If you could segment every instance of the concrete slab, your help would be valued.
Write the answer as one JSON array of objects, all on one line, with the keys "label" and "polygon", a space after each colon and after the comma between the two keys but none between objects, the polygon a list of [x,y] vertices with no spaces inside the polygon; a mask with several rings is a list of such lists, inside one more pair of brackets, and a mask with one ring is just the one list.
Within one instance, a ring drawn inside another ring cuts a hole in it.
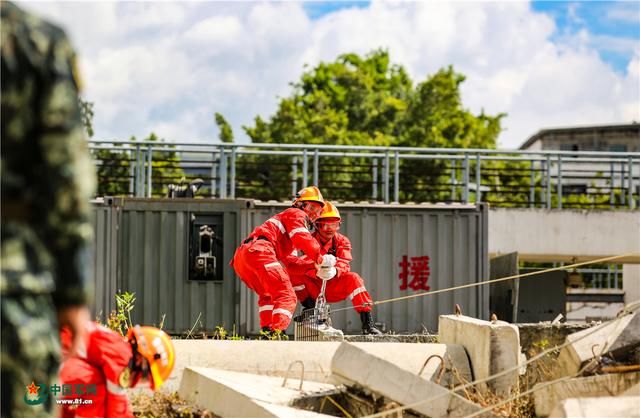
[{"label": "concrete slab", "polygon": [[564,400],[556,406],[549,416],[551,418],[636,418],[640,417],[640,396],[630,396],[628,397],[609,397],[587,398],[576,398]]},{"label": "concrete slab", "polygon": [[640,383],[638,383],[628,389],[621,394],[623,396],[640,396]]},{"label": "concrete slab", "polygon": [[556,370],[556,377],[573,375],[578,372],[583,365],[594,357],[594,353],[603,355],[609,353],[616,358],[640,345],[640,314],[635,312],[618,320],[604,323],[595,327],[568,335],[566,340],[572,344],[561,349],[558,359],[558,366]]},{"label": "concrete slab", "polygon": [[[399,366],[392,361],[384,359],[379,354],[390,354],[388,349],[383,353],[378,351],[381,347],[376,347],[371,344],[364,344],[358,345],[351,343],[343,342],[334,355],[331,366],[334,374],[384,396],[403,405],[419,404],[411,408],[432,418],[450,416],[462,416],[479,411],[481,407],[469,401],[422,376],[418,376],[415,367],[410,370]],[[430,350],[439,344],[424,345],[423,358],[428,357]],[[422,402],[439,395],[443,395],[429,402]],[[398,354],[397,359],[401,359],[402,355]]]},{"label": "concrete slab", "polygon": [[533,389],[537,389],[534,393],[534,402],[536,415],[542,417],[548,416],[556,405],[563,400],[573,398],[585,398],[603,396],[612,396],[621,394],[628,389],[640,382],[640,373],[632,373],[599,375],[587,377],[570,379],[550,386],[543,387],[544,384],[539,384]]},{"label": "concrete slab", "polygon": [[176,361],[174,369],[166,384],[167,390],[178,390],[183,371],[187,367],[210,367],[232,371],[284,377],[290,364],[295,361],[302,361],[305,368],[305,380],[321,382],[329,382],[331,373],[330,366],[332,357],[340,343],[336,342],[259,341],[253,340],[241,341],[198,340],[173,340],[176,353]]},{"label": "concrete slab", "polygon": [[[290,364],[295,361],[303,361],[305,372],[305,380],[327,383],[335,382],[331,375],[331,360],[339,346],[339,342],[259,341],[180,340],[179,340],[173,340],[176,353],[176,362],[173,372],[163,387],[167,390],[178,390],[183,371],[187,367],[210,367],[232,371],[284,377]],[[365,345],[376,351],[377,355],[417,374],[430,353],[449,356],[464,379],[471,380],[471,371],[466,354],[462,346],[440,344],[398,343],[385,342],[381,343],[371,343],[363,342],[356,345]],[[432,360],[422,374],[430,379],[434,377],[435,372],[439,370],[439,361]],[[448,384],[453,377],[449,371],[442,376],[442,384]],[[298,366],[294,366],[292,373],[297,373]]]},{"label": "concrete slab", "polygon": [[286,387],[281,387],[284,379],[280,378],[228,371],[211,368],[189,368],[185,369],[179,391],[180,396],[189,401],[211,410],[215,415],[225,417],[326,417],[326,415],[289,407],[292,402],[297,398],[313,392],[327,391],[334,390],[336,386],[314,382],[303,382],[302,391],[298,390],[300,380],[288,379]]},{"label": "concrete slab", "polygon": [[[474,379],[482,379],[516,366],[520,363],[520,349],[519,331],[516,326],[503,321],[490,322],[460,315],[440,315],[439,320],[439,334],[440,342],[448,344],[459,344],[463,346],[469,355]],[[497,394],[504,396],[508,395],[513,387],[517,386],[518,370],[490,381],[485,384],[478,385],[479,391],[490,389]]]}]

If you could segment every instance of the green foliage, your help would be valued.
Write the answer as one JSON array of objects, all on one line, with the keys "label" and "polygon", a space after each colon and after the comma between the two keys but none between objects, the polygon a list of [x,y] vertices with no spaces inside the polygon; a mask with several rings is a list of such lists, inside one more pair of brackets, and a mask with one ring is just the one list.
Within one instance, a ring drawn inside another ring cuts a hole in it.
[{"label": "green foliage", "polygon": [[280,330],[266,331],[261,330],[259,334],[259,339],[264,340],[273,340],[271,341],[288,340],[289,338],[287,334]]},{"label": "green foliage", "polygon": [[116,293],[115,297],[116,301],[117,315],[119,320],[122,321],[127,329],[133,327],[133,324],[131,318],[131,312],[134,308],[135,304],[135,292],[125,292],[123,293]]},{"label": "green foliage", "polygon": [[79,98],[79,102],[81,115],[81,121],[90,139],[94,134],[93,126],[94,109],[94,103]]},{"label": "green foliage", "polygon": [[234,141],[234,137],[231,125],[227,121],[222,114],[216,112],[214,116],[215,117],[215,121],[219,129],[219,138],[221,142],[226,143],[231,143]]},{"label": "green foliage", "polygon": [[[387,50],[376,50],[363,57],[353,54],[340,55],[335,62],[322,62],[315,67],[304,71],[299,81],[292,84],[293,91],[290,96],[282,99],[276,112],[268,121],[257,115],[253,125],[243,127],[254,143],[323,144],[377,146],[487,148],[495,148],[502,116],[474,115],[463,107],[460,95],[460,86],[465,78],[451,67],[444,68],[415,86],[404,67],[391,64]],[[276,193],[279,198],[289,197],[291,190],[291,157],[260,157],[260,165],[256,157],[243,156],[238,164],[239,194],[249,197],[259,197],[267,191],[272,199]],[[370,159],[344,157],[325,162],[320,159],[319,182],[331,199],[369,199],[373,181]],[[402,161],[401,189],[405,200],[424,200],[438,197],[438,189],[431,186],[440,183],[446,167],[439,161]]]}]

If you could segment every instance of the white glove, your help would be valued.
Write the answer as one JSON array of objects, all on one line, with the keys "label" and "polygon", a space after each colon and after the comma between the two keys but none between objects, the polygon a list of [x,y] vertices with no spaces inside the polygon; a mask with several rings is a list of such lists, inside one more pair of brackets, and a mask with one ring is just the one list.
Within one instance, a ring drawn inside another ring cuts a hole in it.
[{"label": "white glove", "polygon": [[334,267],[324,267],[320,266],[317,270],[317,277],[323,280],[329,280],[335,277],[337,273],[337,269]]},{"label": "white glove", "polygon": [[322,261],[320,265],[323,268],[334,267],[336,264],[336,257],[330,254],[326,254],[322,256]]}]

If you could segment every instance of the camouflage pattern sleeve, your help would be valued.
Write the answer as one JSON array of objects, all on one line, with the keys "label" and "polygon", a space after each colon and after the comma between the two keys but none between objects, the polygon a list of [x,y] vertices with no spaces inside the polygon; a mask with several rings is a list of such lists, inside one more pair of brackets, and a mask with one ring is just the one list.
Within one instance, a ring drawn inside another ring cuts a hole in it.
[{"label": "camouflage pattern sleeve", "polygon": [[[53,298],[57,306],[87,303],[91,264],[90,249],[93,231],[90,219],[90,202],[95,186],[95,170],[91,162],[80,116],[77,75],[74,52],[62,30],[35,17],[26,14],[8,2],[2,1],[2,149],[3,199],[7,198],[8,211],[23,212],[24,219],[15,230],[30,228],[39,242],[34,244],[35,248],[45,247],[47,253],[46,264],[52,272],[55,283]],[[32,255],[26,250],[24,256],[28,265]]]}]

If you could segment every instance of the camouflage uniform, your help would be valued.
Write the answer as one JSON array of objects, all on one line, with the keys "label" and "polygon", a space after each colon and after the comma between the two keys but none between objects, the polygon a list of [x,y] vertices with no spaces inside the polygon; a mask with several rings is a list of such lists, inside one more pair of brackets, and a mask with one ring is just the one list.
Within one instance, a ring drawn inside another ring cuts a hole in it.
[{"label": "camouflage uniform", "polygon": [[59,370],[59,344],[56,309],[64,306],[81,305],[87,302],[92,231],[89,201],[95,185],[95,173],[88,153],[79,111],[78,88],[74,71],[74,53],[62,30],[26,13],[6,0],[0,3],[1,19],[1,204],[1,269],[0,286],[1,308],[1,396],[2,416],[49,416],[52,410],[52,398],[43,404],[32,406],[25,403],[26,386],[33,382],[49,385]]}]

